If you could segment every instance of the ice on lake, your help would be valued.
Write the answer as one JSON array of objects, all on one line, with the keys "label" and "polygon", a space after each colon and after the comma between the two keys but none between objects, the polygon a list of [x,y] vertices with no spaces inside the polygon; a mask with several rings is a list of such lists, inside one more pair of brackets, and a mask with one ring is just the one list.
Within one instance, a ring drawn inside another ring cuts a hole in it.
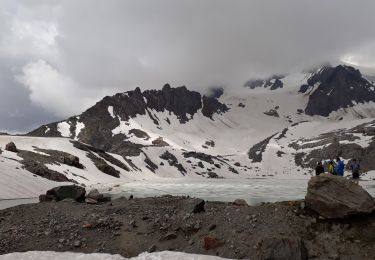
[{"label": "ice on lake", "polygon": [[[110,192],[116,197],[123,196],[129,197],[132,193],[135,197],[142,197],[159,196],[169,194],[171,195],[196,197],[211,201],[233,201],[238,198],[245,199],[251,205],[255,205],[264,202],[271,202],[295,200],[304,199],[306,192],[308,179],[275,179],[271,178],[269,179],[203,179],[162,179],[159,181],[147,181],[127,183],[122,185]],[[363,181],[359,183],[373,196],[375,196],[375,181]]]},{"label": "ice on lake", "polygon": [[[185,196],[200,198],[211,201],[223,201],[230,202],[240,198],[244,199],[251,205],[255,205],[264,202],[269,202],[286,201],[303,199],[306,193],[308,179],[277,179],[273,178],[263,179],[206,179],[170,178],[161,178],[156,180],[146,180],[126,183],[119,185],[112,185],[108,184],[104,186],[99,184],[96,188],[105,193],[110,189],[110,194],[115,198],[123,196],[128,197],[132,195],[136,197],[149,197],[166,195]],[[0,210],[6,208],[22,204],[33,203],[38,202],[37,198],[30,199],[0,200]],[[360,184],[373,196],[375,196],[375,181],[361,181]]]}]

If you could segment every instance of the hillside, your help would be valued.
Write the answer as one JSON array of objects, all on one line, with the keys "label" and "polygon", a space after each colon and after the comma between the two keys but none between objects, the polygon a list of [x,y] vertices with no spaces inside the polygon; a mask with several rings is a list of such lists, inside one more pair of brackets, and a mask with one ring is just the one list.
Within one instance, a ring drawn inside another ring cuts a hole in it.
[{"label": "hillside", "polygon": [[[47,154],[48,158],[33,158],[50,169],[65,176],[63,180],[88,185],[95,183],[113,183],[131,180],[165,177],[230,178],[274,177],[281,178],[309,177],[317,160],[327,160],[340,155],[347,161],[354,157],[360,158],[366,171],[375,170],[375,166],[370,157],[374,146],[375,86],[363,77],[359,71],[347,66],[322,67],[314,72],[274,76],[270,78],[249,80],[244,87],[225,90],[208,97],[184,87],[173,88],[166,84],[161,90],[134,90],[106,97],[81,114],[62,121],[41,126],[23,137],[0,136],[0,148],[12,140],[20,150],[31,151],[35,154]],[[23,162],[30,156],[26,151],[16,155],[5,151],[1,157],[6,164],[1,165],[3,172],[10,172],[3,167],[18,167],[24,175],[28,169]],[[67,153],[78,157],[82,167],[78,168],[52,158],[56,151]],[[48,174],[36,174],[45,179]],[[43,150],[55,150],[49,153]]]}]

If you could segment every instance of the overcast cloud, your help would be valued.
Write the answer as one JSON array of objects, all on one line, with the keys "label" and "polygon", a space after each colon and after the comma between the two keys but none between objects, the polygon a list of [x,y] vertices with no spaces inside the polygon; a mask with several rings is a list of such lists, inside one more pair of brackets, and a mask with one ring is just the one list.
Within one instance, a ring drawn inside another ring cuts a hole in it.
[{"label": "overcast cloud", "polygon": [[335,63],[343,60],[371,69],[375,69],[375,33],[373,27],[375,23],[375,1],[317,0],[313,1],[293,0],[225,0],[107,0],[103,1],[85,0],[36,0],[30,1],[0,0],[0,130],[23,131],[29,130],[41,124],[78,114],[106,95],[128,90],[140,85],[141,89],[158,88],[167,82],[174,86],[185,85],[192,89],[204,91],[209,86],[239,87],[251,77],[296,71],[327,62]]}]

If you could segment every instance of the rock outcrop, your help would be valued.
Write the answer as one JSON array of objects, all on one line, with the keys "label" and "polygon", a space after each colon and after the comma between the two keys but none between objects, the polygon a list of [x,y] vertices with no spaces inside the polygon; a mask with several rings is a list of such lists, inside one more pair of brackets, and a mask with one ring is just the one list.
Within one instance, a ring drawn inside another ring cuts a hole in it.
[{"label": "rock outcrop", "polygon": [[14,142],[12,142],[8,143],[5,147],[5,150],[12,152],[13,152],[17,153],[18,151],[18,150]]},{"label": "rock outcrop", "polygon": [[373,198],[361,186],[350,180],[348,180],[342,177],[325,174],[313,177],[312,177],[308,184],[308,188],[305,200],[306,206],[320,215],[328,219],[343,218],[358,214],[364,214],[373,212],[375,209],[375,203]]},{"label": "rock outcrop", "polygon": [[[115,152],[125,156],[130,155],[139,154],[139,149],[132,147],[130,142],[125,142],[128,133],[122,133],[113,134],[112,130],[120,126],[121,122],[127,121],[139,115],[147,115],[155,125],[159,126],[162,120],[166,120],[170,124],[169,118],[165,119],[158,118],[154,112],[167,112],[176,116],[181,124],[183,124],[190,120],[200,111],[206,117],[211,119],[215,113],[224,113],[230,109],[224,104],[223,104],[214,96],[206,96],[202,95],[198,92],[189,90],[184,86],[173,88],[167,84],[160,90],[147,90],[142,92],[140,88],[111,96],[107,96],[90,108],[78,116],[71,117],[67,120],[42,126],[29,133],[30,136],[55,137],[61,137],[63,134],[60,128],[65,128],[64,136],[76,139],[105,151]],[[138,137],[144,138],[139,131],[131,130],[129,133]],[[121,146],[130,147],[130,149],[118,147]],[[123,153],[118,153],[120,149]],[[168,145],[164,143],[161,145]]]},{"label": "rock outcrop", "polygon": [[[51,200],[60,201],[66,199],[72,199],[78,202],[81,202],[85,200],[85,196],[86,192],[85,188],[79,186],[73,185],[65,185],[67,186],[62,186],[56,187],[47,191],[45,196]],[[43,197],[45,199],[44,195],[40,195],[40,201],[43,201]]]},{"label": "rock outcrop", "polygon": [[343,66],[342,65],[335,67],[326,67],[320,70],[309,78],[306,85],[302,85],[299,92],[309,94],[309,100],[305,110],[306,115],[313,115],[328,116],[331,112],[336,111],[341,108],[345,108],[353,106],[356,103],[361,103],[375,101],[375,86],[361,75],[360,71],[348,66]]},{"label": "rock outcrop", "polygon": [[259,79],[261,78],[255,79],[251,79],[247,81],[244,85],[244,87],[249,87],[247,88],[253,89],[262,87],[264,88],[268,88],[271,90],[275,90],[281,88],[283,88],[283,84],[282,79],[286,76],[282,75],[274,75],[270,77],[265,79]]}]

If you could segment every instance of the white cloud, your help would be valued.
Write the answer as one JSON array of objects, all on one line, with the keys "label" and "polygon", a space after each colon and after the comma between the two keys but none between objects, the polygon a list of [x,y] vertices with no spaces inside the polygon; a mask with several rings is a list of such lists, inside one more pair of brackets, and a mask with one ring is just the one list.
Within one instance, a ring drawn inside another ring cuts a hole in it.
[{"label": "white cloud", "polygon": [[54,114],[60,116],[69,116],[78,113],[87,108],[94,103],[93,99],[82,94],[81,87],[72,79],[67,76],[60,73],[44,60],[38,60],[38,61],[30,63],[22,68],[22,73],[16,76],[17,80],[30,90],[30,98],[33,103],[40,106]]},{"label": "white cloud", "polygon": [[[22,98],[30,98],[34,104],[39,106],[38,115],[42,106],[47,112],[62,116],[82,112],[83,108],[104,96],[128,90],[138,86],[142,88],[159,88],[166,82],[173,86],[184,85],[191,89],[202,90],[210,86],[241,87],[250,77],[295,71],[327,62],[335,63],[341,60],[368,67],[375,64],[374,42],[375,0],[330,0],[303,1],[299,0],[235,0],[180,0],[96,0],[0,0],[0,87],[2,91],[0,103],[11,103],[6,97],[21,93]],[[20,81],[31,92],[29,97],[24,88],[17,89]],[[0,110],[0,119],[6,116],[9,120],[8,112]],[[16,73],[19,82],[13,80]],[[20,107],[21,114],[27,108]]]}]

